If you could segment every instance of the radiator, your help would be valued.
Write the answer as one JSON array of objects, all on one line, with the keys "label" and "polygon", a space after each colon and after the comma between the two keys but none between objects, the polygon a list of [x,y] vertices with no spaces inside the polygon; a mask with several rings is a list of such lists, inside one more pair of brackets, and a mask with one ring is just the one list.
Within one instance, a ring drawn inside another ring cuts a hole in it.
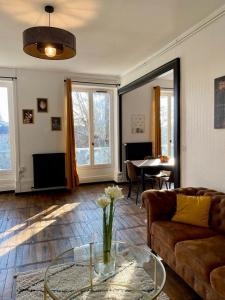
[{"label": "radiator", "polygon": [[33,165],[34,185],[34,189],[48,188],[59,187],[65,187],[66,183],[65,174],[65,153],[46,153],[44,154],[33,154]]}]

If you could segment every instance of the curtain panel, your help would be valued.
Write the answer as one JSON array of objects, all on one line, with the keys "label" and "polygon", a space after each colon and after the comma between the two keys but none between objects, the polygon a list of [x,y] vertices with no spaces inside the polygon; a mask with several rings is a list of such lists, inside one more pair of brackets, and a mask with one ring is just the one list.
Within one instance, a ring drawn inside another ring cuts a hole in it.
[{"label": "curtain panel", "polygon": [[155,86],[157,87],[153,87],[152,107],[152,111],[151,118],[152,122],[151,126],[152,132],[153,152],[154,156],[157,157],[161,155],[161,133],[160,114],[160,86]]},{"label": "curtain panel", "polygon": [[73,114],[72,93],[72,84],[71,79],[67,79],[65,83],[66,97],[66,168],[67,188],[70,190],[74,190],[77,185],[78,187],[79,183],[79,179],[77,171],[76,157],[75,146],[75,136],[74,125]]}]

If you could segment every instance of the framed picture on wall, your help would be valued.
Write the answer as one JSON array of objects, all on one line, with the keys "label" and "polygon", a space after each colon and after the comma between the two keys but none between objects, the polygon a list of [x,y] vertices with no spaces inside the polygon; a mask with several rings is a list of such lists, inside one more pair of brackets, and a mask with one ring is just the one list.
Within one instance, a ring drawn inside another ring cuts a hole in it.
[{"label": "framed picture on wall", "polygon": [[51,127],[52,131],[60,131],[61,129],[61,117],[52,117],[51,120]]},{"label": "framed picture on wall", "polygon": [[214,84],[214,94],[215,92],[214,101],[214,128],[216,129],[225,128],[225,76],[221,76],[223,77],[216,78]]},{"label": "framed picture on wall", "polygon": [[131,130],[132,134],[137,134],[144,133],[145,131],[145,115],[143,114],[135,114],[131,116]]},{"label": "framed picture on wall", "polygon": [[40,112],[48,112],[48,99],[46,98],[37,98],[37,111]]},{"label": "framed picture on wall", "polygon": [[22,112],[23,124],[33,124],[34,122],[34,111],[31,109],[23,109]]}]

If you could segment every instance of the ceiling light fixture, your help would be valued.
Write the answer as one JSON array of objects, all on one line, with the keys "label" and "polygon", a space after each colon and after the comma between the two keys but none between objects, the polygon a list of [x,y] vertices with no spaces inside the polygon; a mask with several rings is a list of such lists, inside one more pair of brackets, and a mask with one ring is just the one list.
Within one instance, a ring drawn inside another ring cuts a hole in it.
[{"label": "ceiling light fixture", "polygon": [[41,26],[33,27],[26,29],[23,33],[23,49],[25,53],[31,56],[36,57],[41,59],[56,60],[63,60],[71,58],[76,55],[76,39],[74,35],[66,30],[50,26],[50,14],[54,12],[54,7],[49,5],[45,6],[45,10],[49,15],[49,26]]}]

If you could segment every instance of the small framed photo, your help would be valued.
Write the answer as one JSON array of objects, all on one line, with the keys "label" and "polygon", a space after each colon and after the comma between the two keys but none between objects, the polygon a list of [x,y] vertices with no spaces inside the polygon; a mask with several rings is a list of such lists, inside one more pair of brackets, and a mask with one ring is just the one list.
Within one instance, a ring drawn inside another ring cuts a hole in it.
[{"label": "small framed photo", "polygon": [[48,99],[46,98],[37,98],[37,111],[40,112],[48,112]]},{"label": "small framed photo", "polygon": [[131,130],[132,134],[143,134],[145,131],[145,115],[141,114],[135,114],[131,116]]},{"label": "small framed photo", "polygon": [[34,122],[34,111],[31,109],[24,109],[22,110],[23,124],[33,124]]},{"label": "small framed photo", "polygon": [[61,129],[61,117],[51,117],[51,127],[52,131],[60,131]]},{"label": "small framed photo", "polygon": [[214,126],[215,129],[220,129],[225,128],[225,76],[221,76],[223,77],[216,78],[214,82]]}]

